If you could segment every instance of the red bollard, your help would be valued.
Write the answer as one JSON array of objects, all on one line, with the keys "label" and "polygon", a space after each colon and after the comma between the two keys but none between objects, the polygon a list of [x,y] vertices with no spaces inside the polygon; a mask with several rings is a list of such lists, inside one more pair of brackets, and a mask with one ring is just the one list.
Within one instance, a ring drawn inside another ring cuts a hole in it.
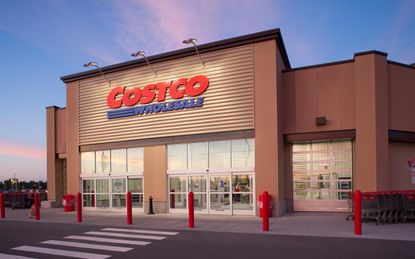
[{"label": "red bollard", "polygon": [[132,224],[132,201],[131,192],[127,192],[127,224],[130,225]]},{"label": "red bollard", "polygon": [[266,190],[262,195],[263,211],[263,231],[269,231],[269,194]]},{"label": "red bollard", "polygon": [[188,208],[189,212],[188,227],[190,228],[194,228],[194,196],[193,192],[189,192],[188,195]]},{"label": "red bollard", "polygon": [[5,218],[5,197],[4,193],[0,193],[0,218]]},{"label": "red bollard", "polygon": [[360,190],[356,190],[354,194],[354,234],[357,235],[361,235],[362,233],[361,211],[361,195],[362,195]]},{"label": "red bollard", "polygon": [[35,197],[34,195],[35,201],[34,199],[35,205],[35,220],[40,220],[40,197],[38,192],[35,192]]},{"label": "red bollard", "polygon": [[78,192],[77,195],[77,222],[81,223],[82,221],[82,197],[80,192]]}]

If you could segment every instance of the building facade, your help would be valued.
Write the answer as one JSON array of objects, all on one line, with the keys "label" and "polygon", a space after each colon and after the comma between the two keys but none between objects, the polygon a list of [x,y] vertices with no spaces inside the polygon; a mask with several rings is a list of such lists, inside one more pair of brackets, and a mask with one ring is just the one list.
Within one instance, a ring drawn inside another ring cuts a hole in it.
[{"label": "building facade", "polygon": [[415,157],[415,121],[411,119],[415,97],[415,67],[386,60],[388,54],[376,51],[356,53],[351,60],[299,68],[291,68],[280,31],[276,29],[197,46],[201,57],[196,56],[195,48],[188,48],[149,57],[151,68],[143,58],[102,68],[103,75],[98,69],[62,77],[66,85],[67,102],[65,108],[47,107],[47,167],[49,200],[59,203],[64,194],[82,193],[84,210],[119,210],[126,207],[126,192],[132,192],[133,206],[136,211],[148,211],[148,198],[153,197],[155,211],[161,213],[185,213],[187,208],[187,192],[194,192],[196,213],[234,215],[258,215],[257,202],[260,193],[267,190],[273,198],[273,214],[278,216],[291,211],[348,211],[347,193],[356,189],[367,191],[415,189],[415,179],[408,168],[408,162]]}]

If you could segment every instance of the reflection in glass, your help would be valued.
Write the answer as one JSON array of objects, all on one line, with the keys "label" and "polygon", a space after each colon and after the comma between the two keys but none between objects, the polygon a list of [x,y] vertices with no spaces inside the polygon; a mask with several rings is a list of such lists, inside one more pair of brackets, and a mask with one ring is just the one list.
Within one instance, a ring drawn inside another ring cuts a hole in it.
[{"label": "reflection in glass", "polygon": [[231,141],[232,149],[232,167],[235,168],[253,168],[255,163],[255,152],[254,139],[241,139],[237,140],[233,140]]},{"label": "reflection in glass", "polygon": [[187,194],[170,194],[170,208],[173,209],[186,209],[187,207]]},{"label": "reflection in glass", "polygon": [[232,195],[233,199],[233,210],[252,210],[253,208],[253,194],[234,194]]},{"label": "reflection in glass", "polygon": [[174,170],[187,169],[187,144],[175,144],[171,145],[168,145],[168,170]]},{"label": "reflection in glass", "polygon": [[128,191],[134,193],[143,193],[143,179],[141,178],[129,178],[128,181]]},{"label": "reflection in glass", "polygon": [[128,148],[127,151],[127,171],[130,172],[136,173],[139,172],[143,172],[144,164],[143,160],[144,154],[144,149],[142,148]]},{"label": "reflection in glass", "polygon": [[197,143],[192,143],[188,144],[188,149],[189,165],[189,169],[204,169],[208,168],[208,142],[199,142]]},{"label": "reflection in glass", "polygon": [[83,193],[93,193],[95,191],[94,180],[92,179],[86,179],[84,180],[83,181]]},{"label": "reflection in glass", "polygon": [[95,152],[82,152],[81,155],[81,173],[84,174],[94,174],[95,172]]},{"label": "reflection in glass", "polygon": [[132,194],[132,207],[135,208],[143,208],[143,194]]},{"label": "reflection in glass", "polygon": [[96,187],[97,193],[109,193],[109,180],[107,179],[97,179],[96,182]]},{"label": "reflection in glass", "polygon": [[251,184],[252,186],[252,175],[233,175],[232,178],[232,191],[235,192],[248,192],[252,191]]},{"label": "reflection in glass", "polygon": [[83,207],[95,207],[95,195],[93,194],[83,194]]},{"label": "reflection in glass", "polygon": [[230,141],[226,140],[224,141],[215,141],[209,142],[209,168],[230,168],[231,164],[230,163]]},{"label": "reflection in glass", "polygon": [[197,210],[204,210],[206,209],[207,199],[206,194],[194,194],[194,209]]},{"label": "reflection in glass", "polygon": [[110,171],[110,151],[108,150],[103,150],[101,151],[96,151],[96,173],[109,173]]},{"label": "reflection in glass", "polygon": [[126,164],[126,149],[118,149],[114,150],[111,150],[111,172],[114,173],[124,173],[127,171]]},{"label": "reflection in glass", "polygon": [[125,193],[126,191],[125,178],[121,178],[117,179],[112,179],[112,193]]}]

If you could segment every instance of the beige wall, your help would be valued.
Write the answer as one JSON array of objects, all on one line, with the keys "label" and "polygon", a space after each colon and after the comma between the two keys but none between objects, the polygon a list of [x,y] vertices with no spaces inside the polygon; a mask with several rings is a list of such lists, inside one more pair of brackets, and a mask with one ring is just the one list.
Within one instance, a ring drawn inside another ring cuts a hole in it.
[{"label": "beige wall", "polygon": [[[279,200],[278,185],[278,169],[279,165],[277,159],[279,155],[278,142],[281,141],[277,125],[277,77],[276,44],[274,40],[254,44],[254,69],[255,79],[254,83],[255,87],[255,163],[256,197],[262,192],[267,191],[273,196],[274,204],[280,204],[275,202]],[[273,215],[278,214],[278,206],[273,206]]]},{"label": "beige wall", "polygon": [[415,120],[413,120],[415,108],[415,68],[408,68],[392,64],[388,64],[388,79],[389,101],[389,129],[415,132]]},{"label": "beige wall", "polygon": [[47,170],[48,192],[48,200],[52,201],[56,200],[56,187],[55,183],[56,177],[55,178],[56,170],[56,162],[55,164],[56,157],[55,134],[55,121],[56,107],[52,106],[46,108],[46,129],[47,163]]},{"label": "beige wall", "polygon": [[[351,129],[355,128],[356,115],[355,70],[354,62],[321,67],[284,72],[282,76],[284,103],[283,125],[285,134],[291,134],[305,132],[327,131]],[[327,124],[323,126],[315,126],[315,118],[325,116],[327,120]]]},{"label": "beige wall", "polygon": [[67,193],[75,195],[80,191],[80,164],[79,141],[79,121],[78,114],[79,110],[78,101],[78,82],[67,83],[66,89],[67,103],[66,109],[67,107],[67,146],[66,144],[67,152]]},{"label": "beige wall", "polygon": [[407,164],[407,160],[415,158],[415,143],[407,143],[393,142],[389,142],[389,175],[388,179],[389,183],[389,190],[404,190],[415,189],[415,184],[412,184],[411,175],[408,171]]},{"label": "beige wall", "polygon": [[56,153],[61,154],[65,154],[66,152],[66,125],[67,127],[66,120],[66,109],[57,109],[56,112],[55,124],[56,142]]},{"label": "beige wall", "polygon": [[167,212],[167,174],[166,176],[167,169],[167,151],[165,145],[158,146],[144,147],[144,192],[145,210],[148,211],[148,199],[151,195],[153,198],[153,204],[155,212]]}]

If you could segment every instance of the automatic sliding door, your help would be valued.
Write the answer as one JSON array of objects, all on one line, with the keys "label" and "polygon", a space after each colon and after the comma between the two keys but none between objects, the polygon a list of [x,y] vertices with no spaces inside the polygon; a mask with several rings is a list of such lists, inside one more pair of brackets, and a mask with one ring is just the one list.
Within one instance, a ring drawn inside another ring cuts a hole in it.
[{"label": "automatic sliding door", "polygon": [[230,191],[230,175],[221,175],[219,176],[210,176],[210,213],[215,214],[232,214],[231,208]]}]

